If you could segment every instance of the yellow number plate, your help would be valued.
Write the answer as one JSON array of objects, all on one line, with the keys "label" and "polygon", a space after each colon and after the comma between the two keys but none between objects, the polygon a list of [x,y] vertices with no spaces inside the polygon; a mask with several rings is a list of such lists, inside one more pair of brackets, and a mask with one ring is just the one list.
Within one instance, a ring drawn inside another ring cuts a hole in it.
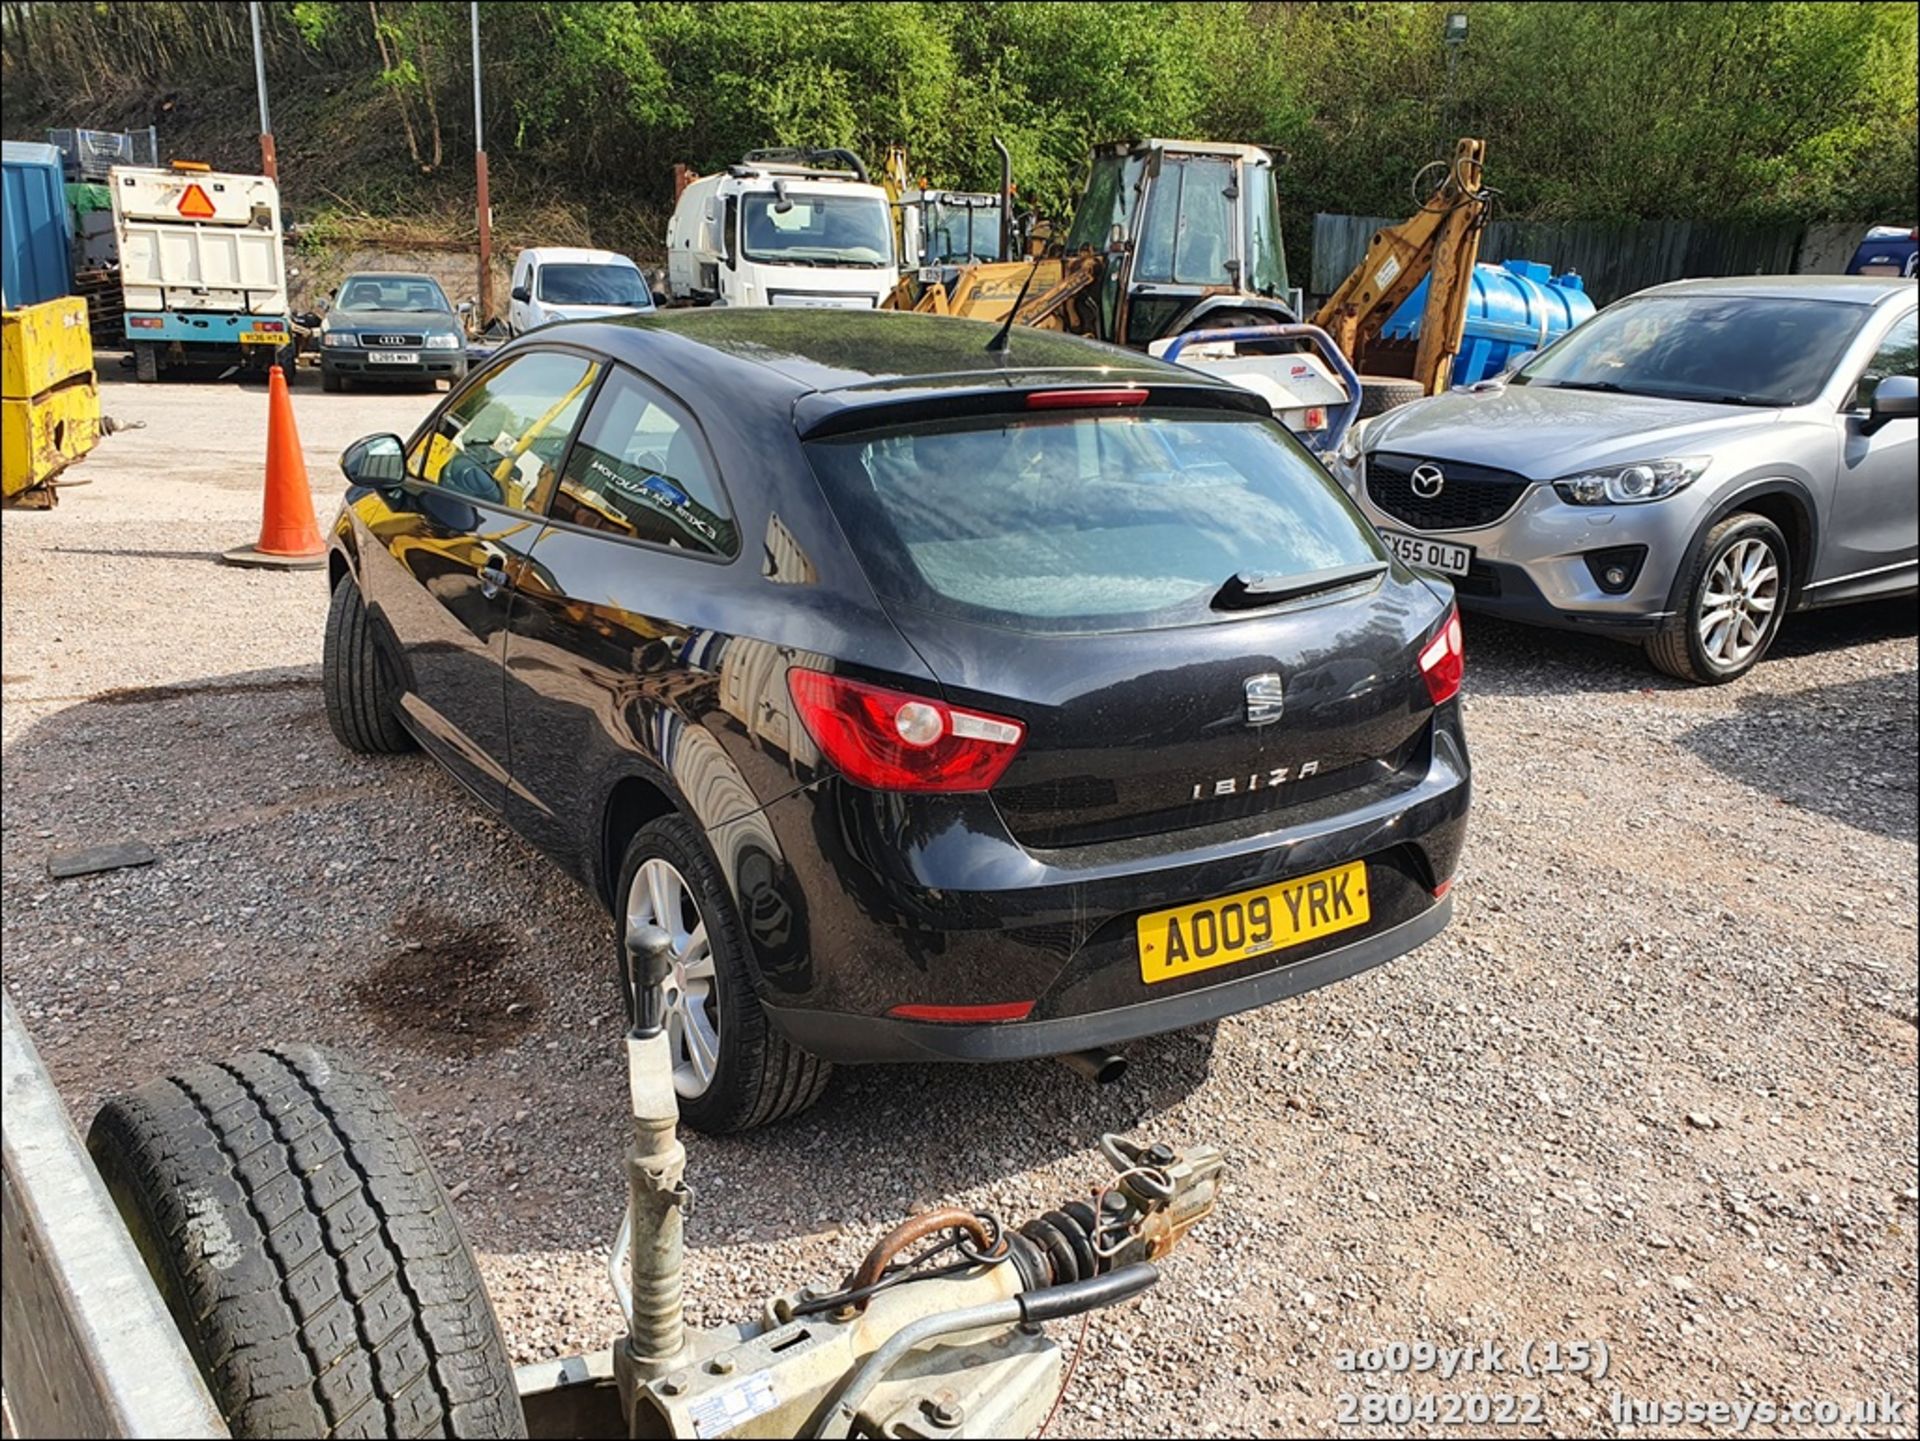
[{"label": "yellow number plate", "polygon": [[1150,984],[1249,959],[1366,923],[1370,916],[1365,863],[1356,862],[1334,869],[1187,907],[1150,914],[1137,920],[1137,940],[1142,981]]},{"label": "yellow number plate", "polygon": [[288,333],[259,330],[250,330],[239,333],[240,344],[265,344],[279,346],[287,344],[291,338]]}]

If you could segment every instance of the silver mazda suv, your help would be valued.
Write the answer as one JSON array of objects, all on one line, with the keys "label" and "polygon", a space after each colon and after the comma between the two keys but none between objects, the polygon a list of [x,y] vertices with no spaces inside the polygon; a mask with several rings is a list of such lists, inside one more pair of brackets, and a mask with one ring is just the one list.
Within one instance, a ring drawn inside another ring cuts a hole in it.
[{"label": "silver mazda suv", "polygon": [[1447,574],[1465,607],[1531,623],[1596,631],[1643,642],[1655,666],[1685,680],[1718,684],[1742,675],[1763,657],[1787,611],[1914,592],[1920,503],[1916,472],[1916,283],[1902,278],[1780,276],[1685,281],[1652,288],[1615,303],[1504,377],[1388,411],[1342,445],[1331,465],[1388,543],[1408,564]]}]

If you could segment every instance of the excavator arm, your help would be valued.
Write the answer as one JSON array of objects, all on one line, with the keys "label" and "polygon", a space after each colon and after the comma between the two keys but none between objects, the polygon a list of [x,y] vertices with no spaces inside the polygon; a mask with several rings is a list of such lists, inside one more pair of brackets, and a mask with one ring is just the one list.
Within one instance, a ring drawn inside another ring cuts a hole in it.
[{"label": "excavator arm", "polygon": [[[1441,183],[1411,219],[1375,234],[1363,259],[1313,316],[1313,323],[1328,332],[1358,372],[1412,379],[1429,395],[1445,390],[1453,359],[1460,346],[1470,283],[1491,201],[1482,179],[1484,141],[1463,137]],[[1417,344],[1380,341],[1382,327],[1424,277],[1431,276]]]}]

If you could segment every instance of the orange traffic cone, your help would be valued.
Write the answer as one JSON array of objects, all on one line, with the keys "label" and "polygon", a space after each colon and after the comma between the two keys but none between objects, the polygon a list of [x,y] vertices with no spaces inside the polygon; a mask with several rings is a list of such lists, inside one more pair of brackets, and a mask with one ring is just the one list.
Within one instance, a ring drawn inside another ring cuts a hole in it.
[{"label": "orange traffic cone", "polygon": [[263,521],[258,543],[224,552],[223,559],[230,564],[293,569],[318,568],[326,563],[326,547],[317,522],[286,380],[280,365],[269,369],[269,412]]}]

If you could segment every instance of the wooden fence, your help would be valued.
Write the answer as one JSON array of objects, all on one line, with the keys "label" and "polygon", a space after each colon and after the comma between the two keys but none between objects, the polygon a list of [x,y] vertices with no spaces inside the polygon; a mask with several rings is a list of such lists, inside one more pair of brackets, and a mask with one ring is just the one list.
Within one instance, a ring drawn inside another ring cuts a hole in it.
[{"label": "wooden fence", "polygon": [[[1864,237],[1866,224],[1768,227],[1680,220],[1617,223],[1595,222],[1545,223],[1495,219],[1481,239],[1480,258],[1485,262],[1525,259],[1547,263],[1555,273],[1577,271],[1598,306],[1654,284],[1691,277],[1835,270],[1853,251],[1845,236]],[[1320,297],[1332,292],[1360,260],[1374,232],[1405,219],[1321,213],[1314,217],[1310,292]]]}]

